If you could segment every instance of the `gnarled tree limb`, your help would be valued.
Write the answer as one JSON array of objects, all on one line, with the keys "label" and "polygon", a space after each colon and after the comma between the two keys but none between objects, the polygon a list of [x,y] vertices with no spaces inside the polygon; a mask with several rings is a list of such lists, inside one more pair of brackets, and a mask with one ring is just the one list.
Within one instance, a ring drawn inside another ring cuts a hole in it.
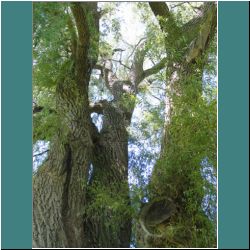
[{"label": "gnarled tree limb", "polygon": [[164,58],[159,62],[152,67],[144,71],[143,76],[145,78],[146,78],[151,75],[158,73],[161,69],[165,68],[168,60],[166,57]]},{"label": "gnarled tree limb", "polygon": [[[156,18],[159,20],[159,24],[162,31],[164,32],[168,32],[169,34],[173,33],[173,32],[177,34],[179,30],[179,28],[176,23],[166,3],[164,2],[149,2],[149,5]],[[168,24],[164,21],[168,20],[169,21]]]},{"label": "gnarled tree limb", "polygon": [[197,34],[191,42],[188,50],[185,57],[186,58],[186,62],[189,63],[195,60],[205,51],[210,42],[210,38],[214,36],[213,35],[216,29],[217,16],[217,12],[216,5],[213,3],[205,3],[203,9],[203,16],[199,19],[202,20],[194,25],[193,24],[193,29],[197,30]]}]

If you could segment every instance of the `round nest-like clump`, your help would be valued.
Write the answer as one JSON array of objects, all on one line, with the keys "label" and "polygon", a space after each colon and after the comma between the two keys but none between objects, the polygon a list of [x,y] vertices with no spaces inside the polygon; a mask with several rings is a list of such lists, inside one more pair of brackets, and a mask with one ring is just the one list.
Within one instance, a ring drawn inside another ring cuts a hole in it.
[{"label": "round nest-like clump", "polygon": [[145,228],[148,232],[152,231],[150,229],[164,222],[164,223],[175,213],[176,209],[176,207],[174,203],[169,199],[164,198],[166,199],[155,200],[145,204],[144,205],[141,210],[140,215],[140,219],[141,223],[143,223]]}]

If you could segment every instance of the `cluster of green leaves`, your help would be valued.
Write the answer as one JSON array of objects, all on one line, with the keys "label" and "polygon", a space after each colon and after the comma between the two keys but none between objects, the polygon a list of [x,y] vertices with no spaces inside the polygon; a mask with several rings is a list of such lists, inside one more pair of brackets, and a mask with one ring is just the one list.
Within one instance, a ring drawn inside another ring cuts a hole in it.
[{"label": "cluster of green leaves", "polygon": [[86,221],[91,221],[91,223],[99,225],[99,228],[103,227],[99,233],[104,235],[97,236],[105,241],[105,234],[109,234],[107,237],[113,236],[113,239],[119,239],[120,235],[120,225],[133,216],[135,210],[130,206],[128,198],[128,187],[127,183],[122,184],[120,183],[113,183],[109,186],[105,186],[97,181],[95,181],[91,183],[91,185],[87,186],[87,193],[90,198],[90,202],[84,208],[83,214]]},{"label": "cluster of green leaves", "polygon": [[181,26],[186,23],[192,19],[196,16],[199,16],[202,4],[204,3],[200,2],[178,2],[180,3],[174,2],[167,3],[168,4],[175,19],[178,23],[179,26]]},{"label": "cluster of green leaves", "polygon": [[181,242],[182,247],[211,247],[215,242],[215,229],[216,225],[210,220],[202,209],[202,205],[204,198],[207,194],[216,196],[216,183],[212,183],[202,175],[202,160],[207,159],[211,166],[216,169],[217,153],[217,107],[215,96],[208,102],[201,94],[199,86],[201,81],[193,75],[181,81],[181,94],[170,95],[174,106],[170,124],[166,128],[167,136],[166,134],[165,148],[162,156],[157,163],[149,187],[151,196],[166,196],[174,200],[181,209],[174,224],[176,228],[182,227],[180,235],[186,236],[190,234],[189,240],[179,238],[176,242]]},{"label": "cluster of green leaves", "polygon": [[[172,198],[178,206],[178,213],[168,225],[162,231],[166,236],[167,241],[159,244],[165,247],[216,247],[216,220],[212,220],[212,216],[204,209],[205,206],[212,210],[216,210],[216,175],[217,147],[216,143],[217,139],[217,117],[216,86],[215,80],[216,70],[216,38],[207,52],[200,58],[196,62],[193,69],[191,66],[191,73],[186,74],[180,71],[180,81],[174,83],[175,91],[167,93],[168,98],[172,101],[173,108],[169,123],[165,129],[166,137],[164,144],[164,150],[154,169],[148,188],[149,189],[143,192],[149,194],[148,198],[153,199],[156,197],[161,197]],[[190,42],[194,38],[195,30],[191,34],[187,34],[181,30],[172,31],[171,19],[159,19],[159,22],[167,27],[171,27],[171,34],[164,34],[165,40],[160,44],[164,44],[167,51],[167,57],[170,65],[177,62],[181,65],[183,64],[183,58]],[[182,4],[174,12],[174,17],[177,22],[177,29],[197,15],[199,5]],[[166,75],[167,81],[171,79],[173,71],[169,70]],[[146,21],[149,18],[144,11],[144,17]],[[157,246],[157,242],[153,242],[153,246]],[[148,8],[142,3],[142,8]],[[210,170],[210,176],[206,171]],[[202,84],[202,74],[204,79]],[[211,178],[215,180],[211,183]]]},{"label": "cluster of green leaves", "polygon": [[45,140],[50,141],[58,127],[57,123],[58,121],[57,117],[55,115],[51,114],[49,110],[43,110],[43,112],[35,115],[34,119],[33,120],[33,128],[34,126],[33,135],[33,141],[35,142],[38,140]]},{"label": "cluster of green leaves", "polygon": [[[73,52],[73,47],[76,31],[73,23],[72,22],[73,19],[69,4],[70,3],[34,3],[33,6],[33,99],[37,106],[42,107],[42,111],[33,115],[33,139],[35,143],[38,140],[46,140],[51,141],[52,137],[60,130],[64,130],[61,118],[56,101],[56,90],[59,84],[63,84],[64,81],[72,80],[74,72],[74,62],[71,57]],[[94,55],[92,50],[96,51],[95,47],[96,37],[94,30],[91,30],[92,34],[91,38],[92,45],[90,53]]]},{"label": "cluster of green leaves", "polygon": [[71,31],[67,28],[68,18],[67,11],[68,5],[65,3],[59,5],[56,3],[48,3],[44,4],[40,3],[33,3],[33,21],[34,19],[33,28],[33,68],[34,66],[33,74],[33,80],[35,85],[48,87],[55,86],[58,76],[61,72],[61,67],[62,65],[68,57],[70,42],[69,40]]},{"label": "cluster of green leaves", "polygon": [[164,34],[159,28],[157,21],[153,15],[147,2],[138,2],[137,5],[137,13],[139,14],[140,18],[145,25],[146,25],[145,36],[147,38],[146,47],[147,52],[146,54],[146,58],[152,62],[157,63],[162,58],[166,56],[164,52],[165,52],[165,38]]},{"label": "cluster of green leaves", "polygon": [[125,93],[124,92],[119,100],[120,105],[125,109],[129,111],[133,109],[136,103],[136,99],[137,100],[135,95],[133,94]]},{"label": "cluster of green leaves", "polygon": [[101,8],[102,17],[101,18],[101,23],[102,25],[100,30],[101,32],[101,36],[104,37],[109,36],[112,34],[114,39],[116,42],[121,38],[120,27],[121,20],[119,19],[115,16],[117,11],[120,4],[119,2],[110,2],[106,3],[99,3],[99,5]]},{"label": "cluster of green leaves", "polygon": [[[127,198],[127,194],[125,191],[129,189],[126,183],[124,183],[124,188],[123,185],[119,185],[119,191],[114,191],[116,183],[109,187],[107,186],[105,187],[96,181],[94,181],[91,185],[87,187],[89,190],[89,195],[94,198],[91,204],[88,205],[87,210],[89,211],[93,210],[106,209],[112,211],[113,216],[114,214],[119,213],[124,214],[124,216],[129,215],[127,214],[131,213],[130,207],[128,207],[128,203],[126,202]],[[92,213],[88,213],[86,214],[90,214]]]},{"label": "cluster of green leaves", "polygon": [[67,25],[69,20],[68,17],[68,3],[63,3],[59,4],[55,3],[33,3],[33,99],[37,106],[43,107],[42,111],[33,115],[33,141],[42,140],[50,141],[60,126],[60,120],[56,111],[56,103],[55,92],[57,83],[65,73],[65,69],[70,68],[69,54],[70,38],[70,31]]},{"label": "cluster of green leaves", "polygon": [[35,142],[38,140],[50,140],[54,133],[57,128],[57,116],[55,112],[55,101],[53,91],[43,87],[34,86],[33,89],[33,98],[35,102],[35,105],[42,107],[42,112],[39,112],[33,115],[33,141]]}]

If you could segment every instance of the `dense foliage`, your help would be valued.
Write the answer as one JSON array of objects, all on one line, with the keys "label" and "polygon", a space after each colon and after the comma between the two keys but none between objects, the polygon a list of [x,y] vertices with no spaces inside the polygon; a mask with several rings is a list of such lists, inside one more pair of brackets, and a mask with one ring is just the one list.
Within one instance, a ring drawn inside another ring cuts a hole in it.
[{"label": "dense foliage", "polygon": [[[217,211],[217,130],[216,27],[214,4],[180,2],[162,3],[98,3],[97,9],[93,12],[91,4],[83,8],[88,25],[86,34],[90,37],[87,49],[89,80],[84,90],[73,87],[78,75],[77,57],[80,35],[77,24],[78,20],[70,3],[64,3],[34,3],[33,13],[33,115],[34,171],[34,182],[38,183],[44,171],[58,180],[62,177],[61,183],[67,183],[79,161],[71,152],[77,147],[72,142],[71,127],[67,125],[66,118],[76,122],[75,114],[60,107],[61,103],[60,88],[73,98],[69,102],[75,102],[78,110],[85,109],[84,105],[89,105],[86,124],[80,123],[84,131],[89,129],[92,144],[85,153],[86,145],[76,144],[86,159],[86,164],[81,162],[79,166],[87,165],[82,174],[68,182],[78,182],[84,197],[77,215],[83,222],[82,237],[87,239],[83,245],[62,239],[56,246],[109,247],[123,247],[127,244],[122,236],[126,227],[131,247],[216,247]],[[147,218],[145,207],[163,201],[173,203],[174,210],[173,215],[157,224],[147,226],[142,219],[142,215]],[[132,13],[127,20],[126,8],[132,11],[139,30],[133,37],[125,31],[130,28]],[[57,157],[71,166],[69,171],[64,169],[59,175],[52,170]],[[62,211],[62,217],[68,219],[62,225],[69,228],[73,219],[73,211],[68,218]],[[61,208],[71,210],[68,200]],[[114,131],[119,131],[119,137],[112,137]],[[65,235],[71,236],[70,229],[65,229]],[[49,229],[51,221],[43,221]],[[62,197],[69,192],[66,187],[63,192]],[[110,119],[116,124],[106,123]],[[125,170],[118,169],[125,164]],[[82,99],[82,93],[88,100]],[[67,156],[69,147],[71,156]]]}]

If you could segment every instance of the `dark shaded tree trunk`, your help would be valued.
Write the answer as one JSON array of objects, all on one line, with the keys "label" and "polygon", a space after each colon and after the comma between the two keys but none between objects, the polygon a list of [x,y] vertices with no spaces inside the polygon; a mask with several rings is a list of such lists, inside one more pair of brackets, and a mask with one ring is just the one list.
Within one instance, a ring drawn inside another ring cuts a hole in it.
[{"label": "dark shaded tree trunk", "polygon": [[[146,49],[144,44],[135,48],[134,60],[131,67],[127,67],[129,77],[125,79],[118,79],[110,66],[110,61],[104,61],[104,65],[98,65],[99,21],[100,14],[97,10],[97,2],[87,3],[70,3],[71,13],[68,22],[68,28],[71,34],[70,59],[66,61],[60,78],[57,82],[56,91],[56,108],[55,112],[58,116],[58,131],[51,143],[50,153],[48,159],[39,169],[33,179],[33,247],[70,247],[74,248],[93,247],[129,247],[131,235],[131,212],[128,182],[128,137],[127,128],[130,124],[135,104],[134,98],[137,93],[138,86],[143,79],[161,70],[165,65],[165,59],[144,72],[143,65]],[[88,96],[90,76],[93,68],[100,70],[106,86],[114,97],[112,101],[104,100],[90,105]],[[103,115],[103,125],[100,132],[90,120],[92,111]]]},{"label": "dark shaded tree trunk", "polygon": [[[129,247],[130,242],[131,220],[128,215],[124,221],[120,221],[116,228],[117,232],[109,231],[104,223],[117,223],[112,220],[112,212],[108,218],[105,213],[109,208],[105,208],[98,214],[86,215],[85,208],[94,201],[95,197],[88,193],[90,186],[96,183],[105,186],[113,186],[115,192],[121,192],[123,185],[127,186],[124,197],[129,208],[128,185],[128,166],[127,135],[123,112],[114,107],[107,102],[102,110],[104,117],[104,125],[101,133],[98,132],[91,120],[91,109],[88,99],[88,87],[91,72],[97,60],[98,54],[98,47],[92,48],[98,44],[99,15],[97,11],[97,3],[72,3],[71,8],[78,33],[72,36],[72,54],[71,63],[64,75],[58,82],[56,91],[57,103],[57,110],[59,117],[60,128],[52,143],[49,158],[39,169],[33,180],[33,247],[48,248],[60,247],[64,248],[69,247],[79,248],[88,247]],[[92,179],[89,183],[89,174],[91,163],[94,167]]]},{"label": "dark shaded tree trunk", "polygon": [[[94,204],[94,211],[89,211],[85,222],[87,239],[89,243],[86,245],[93,247],[129,247],[131,234],[131,223],[129,195],[128,178],[128,136],[126,128],[130,121],[125,116],[123,111],[111,103],[105,101],[102,103],[103,107],[103,127],[99,134],[96,130],[94,149],[91,158],[91,162],[93,165],[93,170],[91,174],[88,186],[94,190],[94,198],[91,192],[87,194],[87,203],[92,204],[95,200],[95,195],[98,195],[100,190],[101,190],[110,198],[112,203],[117,202],[122,202],[122,204],[118,204],[125,206],[125,211],[115,211],[112,209],[113,203],[106,206],[103,204]],[[102,214],[96,218],[96,214]]]},{"label": "dark shaded tree trunk", "polygon": [[[58,134],[52,146],[51,152],[48,160],[39,170],[34,178],[33,191],[33,207],[34,215],[33,219],[34,223],[33,232],[34,247],[129,247],[131,230],[131,218],[126,213],[126,216],[120,215],[121,219],[119,222],[114,221],[112,211],[108,207],[86,214],[85,210],[88,205],[95,201],[95,194],[89,192],[90,188],[101,187],[109,187],[110,192],[116,195],[120,194],[129,210],[128,169],[128,136],[126,128],[130,121],[131,115],[126,114],[112,103],[104,102],[102,112],[104,116],[103,129],[99,133],[90,119],[90,113],[84,114],[84,94],[79,97],[74,96],[73,91],[74,87],[67,82],[65,90],[60,85],[60,98],[63,98],[61,105],[63,117],[62,122],[62,132]],[[93,167],[92,175],[89,173],[91,163]],[[109,223],[113,225],[113,229],[105,225]]]}]

